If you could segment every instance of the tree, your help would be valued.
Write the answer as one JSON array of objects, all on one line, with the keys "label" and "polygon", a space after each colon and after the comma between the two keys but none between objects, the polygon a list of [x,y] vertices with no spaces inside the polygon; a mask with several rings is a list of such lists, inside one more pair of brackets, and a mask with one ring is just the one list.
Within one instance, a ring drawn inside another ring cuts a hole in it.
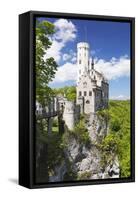
[{"label": "tree", "polygon": [[45,56],[46,52],[50,47],[52,44],[52,43],[49,38],[55,32],[53,24],[47,21],[37,21],[36,24],[36,55],[35,59],[36,71],[36,98],[40,104],[41,103],[43,106],[45,103],[45,99],[49,99],[52,94],[52,90],[48,85],[49,82],[54,78],[57,68],[57,64],[54,59],[53,57],[47,58],[46,60]]},{"label": "tree", "polygon": [[70,86],[67,91],[67,94],[66,95],[68,100],[72,100],[70,101],[76,100],[76,87],[74,86]]},{"label": "tree", "polygon": [[56,95],[60,94],[64,96],[65,95],[68,100],[71,101],[75,101],[76,99],[76,87],[74,86],[64,86],[66,87],[58,88],[53,89],[53,91],[55,94]]}]

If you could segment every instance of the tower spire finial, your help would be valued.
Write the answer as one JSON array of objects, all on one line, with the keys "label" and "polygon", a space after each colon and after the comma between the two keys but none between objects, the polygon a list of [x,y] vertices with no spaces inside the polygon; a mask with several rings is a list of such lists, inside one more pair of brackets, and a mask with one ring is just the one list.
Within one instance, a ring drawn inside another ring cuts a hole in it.
[{"label": "tower spire finial", "polygon": [[85,33],[85,42],[87,42],[87,27],[85,25],[84,29]]}]

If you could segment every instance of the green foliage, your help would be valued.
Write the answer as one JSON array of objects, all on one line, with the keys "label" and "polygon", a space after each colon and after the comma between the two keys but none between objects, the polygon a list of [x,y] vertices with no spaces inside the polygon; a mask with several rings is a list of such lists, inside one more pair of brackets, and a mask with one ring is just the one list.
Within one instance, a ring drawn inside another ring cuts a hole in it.
[{"label": "green foliage", "polygon": [[117,154],[118,144],[118,139],[116,135],[117,134],[111,133],[109,134],[104,138],[102,142],[99,146],[102,153],[101,156],[101,167],[103,167],[103,168],[108,164],[110,163],[111,164],[113,160],[113,157]]},{"label": "green foliage", "polygon": [[67,99],[71,101],[75,101],[76,99],[76,87],[74,86],[66,86],[62,88],[54,88],[53,91],[56,95],[60,94],[64,96],[65,95]]},{"label": "green foliage", "polygon": [[110,129],[113,131],[117,132],[121,129],[121,125],[119,119],[115,119],[111,121],[110,125]]},{"label": "green foliage", "polygon": [[57,122],[58,123],[56,119],[53,120],[52,133],[50,134],[48,134],[47,129],[47,121],[48,120],[44,119],[37,122],[37,138],[36,140],[37,142],[40,146],[45,144],[47,147],[47,153],[45,158],[47,161],[46,165],[48,174],[49,176],[51,175],[55,175],[53,174],[54,172],[55,166],[60,165],[62,161],[64,158],[64,152],[63,150],[64,148],[62,140],[62,134],[59,134],[58,126]]},{"label": "green foliage", "polygon": [[86,180],[90,178],[92,174],[92,172],[91,171],[88,171],[84,172],[80,174],[78,174],[77,180]]},{"label": "green foliage", "polygon": [[53,119],[53,123],[52,123],[54,127],[57,127],[58,125],[58,119]]},{"label": "green foliage", "polygon": [[97,115],[102,119],[105,121],[109,121],[111,116],[110,115],[109,110],[107,109],[102,110],[104,109],[97,111]]},{"label": "green foliage", "polygon": [[77,123],[74,129],[73,133],[76,138],[79,142],[88,146],[91,142],[90,137],[88,131],[84,122],[84,120],[80,120],[79,123]]},{"label": "green foliage", "polygon": [[47,49],[49,49],[52,44],[50,40],[49,41],[49,36],[51,36],[54,32],[54,25],[51,23],[47,21],[41,21],[43,22],[37,21],[36,26],[35,32],[36,34],[36,55],[35,59],[36,75],[36,98],[43,106],[45,103],[45,99],[47,98],[48,100],[52,94],[52,90],[48,85],[49,82],[54,78],[56,70],[57,70],[57,65],[55,61],[52,57],[45,59],[44,55],[45,56]]},{"label": "green foliage", "polygon": [[110,101],[109,104],[109,114],[110,118],[109,123],[109,133],[104,139],[100,145],[101,151],[102,149],[102,164],[104,165],[111,161],[111,157],[116,154],[118,155],[121,173],[121,177],[129,177],[130,175],[130,128],[130,102],[128,101]]},{"label": "green foliage", "polygon": [[87,128],[85,126],[84,119],[82,120],[80,120],[79,123],[76,124],[74,128],[74,130],[70,130],[66,127],[65,133],[63,135],[63,143],[64,147],[67,147],[70,142],[72,139],[73,138],[75,138],[78,143],[85,145],[88,147],[90,147],[91,143],[91,141]]},{"label": "green foliage", "polygon": [[75,86],[71,86],[69,87],[68,88],[66,94],[67,99],[71,101],[75,100],[74,101],[77,99],[76,98],[76,87]]}]

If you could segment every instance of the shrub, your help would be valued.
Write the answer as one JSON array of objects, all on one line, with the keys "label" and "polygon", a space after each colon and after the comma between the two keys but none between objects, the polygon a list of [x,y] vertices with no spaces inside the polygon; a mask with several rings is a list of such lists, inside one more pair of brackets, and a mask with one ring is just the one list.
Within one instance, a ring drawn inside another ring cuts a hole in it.
[{"label": "shrub", "polygon": [[117,132],[121,129],[121,125],[119,119],[115,119],[111,121],[110,125],[110,129],[113,131]]},{"label": "shrub", "polygon": [[83,120],[79,120],[81,121],[77,124],[76,125],[74,129],[73,134],[75,135],[76,139],[78,139],[80,143],[82,143],[88,146],[91,142],[91,141],[87,128],[86,128]]},{"label": "shrub", "polygon": [[90,178],[92,174],[92,172],[91,171],[88,171],[84,172],[80,174],[78,174],[77,180],[86,180]]}]

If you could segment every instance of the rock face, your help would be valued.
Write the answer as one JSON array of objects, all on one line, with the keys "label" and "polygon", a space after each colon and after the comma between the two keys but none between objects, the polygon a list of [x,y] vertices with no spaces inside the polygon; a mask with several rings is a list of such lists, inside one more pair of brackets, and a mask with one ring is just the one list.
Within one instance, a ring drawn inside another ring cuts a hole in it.
[{"label": "rock face", "polygon": [[[110,162],[103,166],[101,163],[102,159],[102,153],[100,149],[99,149],[97,145],[101,142],[108,132],[108,127],[106,122],[95,114],[89,114],[91,115],[87,115],[85,123],[86,123],[87,130],[88,130],[91,142],[91,145],[88,146],[84,144],[80,143],[73,137],[71,137],[68,143],[67,147],[64,152],[65,154],[65,158],[67,158],[71,164],[72,168],[72,170],[76,175],[78,180],[95,179],[115,178],[119,178],[120,171],[119,166],[119,164],[117,156],[113,155],[112,160]],[[61,170],[63,174],[67,173],[66,161],[63,168],[62,164],[57,171],[59,171],[58,173],[60,174]],[[62,176],[62,180],[64,180],[64,176]],[[61,174],[59,177],[61,178]]]},{"label": "rock face", "polygon": [[56,166],[54,171],[54,175],[49,176],[49,182],[55,182],[62,181],[64,178],[64,176],[66,172],[67,171],[65,162],[63,161],[60,166]]},{"label": "rock face", "polygon": [[99,143],[106,135],[108,131],[108,127],[107,122],[103,119],[97,116],[98,115],[94,113],[90,113],[92,114],[87,115],[86,122],[86,126],[88,130],[89,134],[90,137],[93,144],[95,143]]},{"label": "rock face", "polygon": [[[91,114],[86,116],[86,126],[90,137],[91,143],[90,145],[86,145],[79,142],[77,140],[75,137],[70,137],[68,143],[68,144],[64,151],[65,159],[65,162],[61,163],[61,165],[55,167],[55,173],[56,175],[50,177],[49,181],[61,181],[65,180],[64,177],[65,174],[68,173],[68,163],[70,163],[71,167],[71,169],[76,176],[75,180],[101,179],[112,178],[119,178],[119,176],[120,172],[118,159],[116,155],[112,155],[112,160],[103,166],[101,163],[102,159],[102,154],[103,152],[99,149],[97,144],[101,142],[108,132],[108,127],[106,122],[95,114]],[[74,180],[73,178],[69,180]],[[67,162],[66,161],[67,159],[69,161]]]}]

